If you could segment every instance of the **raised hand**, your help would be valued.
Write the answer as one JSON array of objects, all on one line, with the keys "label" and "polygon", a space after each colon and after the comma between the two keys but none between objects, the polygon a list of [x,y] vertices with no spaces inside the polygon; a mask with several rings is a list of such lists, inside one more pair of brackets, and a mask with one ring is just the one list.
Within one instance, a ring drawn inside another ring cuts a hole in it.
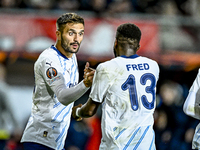
[{"label": "raised hand", "polygon": [[84,76],[82,77],[84,77],[84,81],[83,81],[86,87],[91,87],[92,85],[93,78],[95,71],[95,69],[89,67],[89,63],[87,62],[85,66],[84,72]]}]

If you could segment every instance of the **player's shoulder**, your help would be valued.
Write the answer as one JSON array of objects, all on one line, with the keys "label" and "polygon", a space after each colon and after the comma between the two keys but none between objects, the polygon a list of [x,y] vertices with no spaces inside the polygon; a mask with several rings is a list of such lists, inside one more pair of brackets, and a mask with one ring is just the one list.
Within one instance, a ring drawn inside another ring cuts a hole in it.
[{"label": "player's shoulder", "polygon": [[111,72],[112,70],[116,70],[116,69],[118,66],[117,60],[118,59],[114,58],[110,60],[108,60],[99,64],[96,69],[98,71],[102,71],[107,72],[105,71]]},{"label": "player's shoulder", "polygon": [[48,47],[50,48],[45,49],[39,56],[37,60],[38,61],[48,60],[52,60],[56,58],[57,52],[53,49],[51,48],[53,47]]},{"label": "player's shoulder", "polygon": [[46,63],[46,62],[50,62],[49,63],[53,61],[55,61],[56,57],[57,59],[56,55],[56,51],[54,50],[50,47],[46,49],[39,55],[39,56],[37,60],[38,61],[36,61],[34,66],[36,67],[36,65],[38,69],[38,67],[42,68],[41,67],[43,68]]},{"label": "player's shoulder", "polygon": [[38,57],[44,58],[48,57],[52,57],[56,55],[56,51],[50,47],[46,49],[40,54],[40,56]]},{"label": "player's shoulder", "polygon": [[159,66],[157,62],[157,61],[154,60],[150,58],[142,56],[138,57],[141,59],[142,59],[143,62],[146,62],[151,65],[155,67],[159,68]]}]

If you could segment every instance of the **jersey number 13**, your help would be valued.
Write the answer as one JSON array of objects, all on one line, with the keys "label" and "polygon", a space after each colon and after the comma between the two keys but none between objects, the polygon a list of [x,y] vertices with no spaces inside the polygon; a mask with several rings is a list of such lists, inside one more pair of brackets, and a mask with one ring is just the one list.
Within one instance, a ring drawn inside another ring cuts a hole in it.
[{"label": "jersey number 13", "polygon": [[[152,109],[154,108],[155,96],[156,79],[154,75],[150,73],[145,73],[147,74],[143,74],[140,79],[140,83],[144,86],[146,93],[143,93],[145,94],[141,96],[141,100],[144,107],[148,109]],[[135,76],[131,74],[127,79],[122,85],[121,87],[123,91],[127,90],[128,88],[129,92],[130,100],[132,109],[135,111],[138,109],[138,102],[137,89],[136,85]],[[152,99],[148,101],[147,98],[146,94],[149,93],[152,95]],[[148,80],[150,80],[151,84],[149,86],[145,86],[147,81]]]}]

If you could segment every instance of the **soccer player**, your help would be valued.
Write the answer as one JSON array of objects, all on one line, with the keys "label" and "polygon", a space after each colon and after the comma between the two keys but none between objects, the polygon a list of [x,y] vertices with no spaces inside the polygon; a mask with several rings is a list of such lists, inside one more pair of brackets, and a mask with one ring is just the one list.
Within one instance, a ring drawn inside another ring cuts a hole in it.
[{"label": "soccer player", "polygon": [[34,68],[35,82],[35,86],[33,94],[33,98],[31,115],[27,124],[21,140],[23,143],[25,150],[53,150],[51,149],[59,150],[63,149],[70,121],[72,109],[74,102],[84,94],[88,90],[92,83],[94,72],[88,69],[90,63],[86,63],[84,71],[84,79],[79,84],[78,81],[79,76],[76,55],[79,49],[82,39],[83,41],[84,27],[84,19],[78,15],[74,13],[66,13],[59,17],[56,23],[57,28],[56,35],[57,39],[55,44],[43,51],[35,63]]},{"label": "soccer player", "polygon": [[154,120],[153,115],[156,105],[156,86],[159,76],[159,67],[156,61],[140,56],[136,54],[140,47],[141,30],[136,25],[129,23],[120,25],[117,29],[114,45],[114,51],[116,58],[98,65],[94,75],[92,88],[88,100],[84,105],[80,104],[77,106],[73,107],[72,115],[76,120],[80,120],[84,117],[90,117],[95,114],[99,105],[102,104],[102,118],[101,122],[102,136],[100,147],[101,150],[131,150],[135,149],[140,150],[155,150],[155,136],[153,128]]},{"label": "soccer player", "polygon": [[[189,91],[189,93],[184,104],[183,109],[183,110],[187,115],[197,119],[200,120],[200,70],[199,68],[198,75],[197,74],[196,78],[193,83]],[[199,140],[200,134],[200,123],[196,126],[195,133],[193,138],[192,147],[193,149],[197,149],[200,150],[200,138]]]}]

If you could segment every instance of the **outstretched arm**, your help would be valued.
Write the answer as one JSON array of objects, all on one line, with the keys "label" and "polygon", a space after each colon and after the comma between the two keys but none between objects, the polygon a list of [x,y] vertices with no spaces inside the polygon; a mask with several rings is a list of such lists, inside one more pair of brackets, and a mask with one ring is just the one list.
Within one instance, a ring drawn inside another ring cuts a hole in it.
[{"label": "outstretched arm", "polygon": [[61,79],[57,81],[57,82],[56,86],[52,87],[52,88],[56,95],[58,99],[63,105],[67,105],[75,101],[81,97],[89,88],[92,84],[94,74],[95,70],[90,69],[89,64],[87,61],[84,71],[84,79],[78,84],[73,87],[67,88],[66,83],[65,85],[64,79],[62,75],[60,75]]},{"label": "outstretched arm", "polygon": [[93,101],[90,97],[88,100],[83,106],[80,104],[77,106],[73,107],[72,112],[72,116],[78,121],[82,120],[82,118],[86,118],[91,117],[95,114],[98,108],[101,103],[100,103]]}]

